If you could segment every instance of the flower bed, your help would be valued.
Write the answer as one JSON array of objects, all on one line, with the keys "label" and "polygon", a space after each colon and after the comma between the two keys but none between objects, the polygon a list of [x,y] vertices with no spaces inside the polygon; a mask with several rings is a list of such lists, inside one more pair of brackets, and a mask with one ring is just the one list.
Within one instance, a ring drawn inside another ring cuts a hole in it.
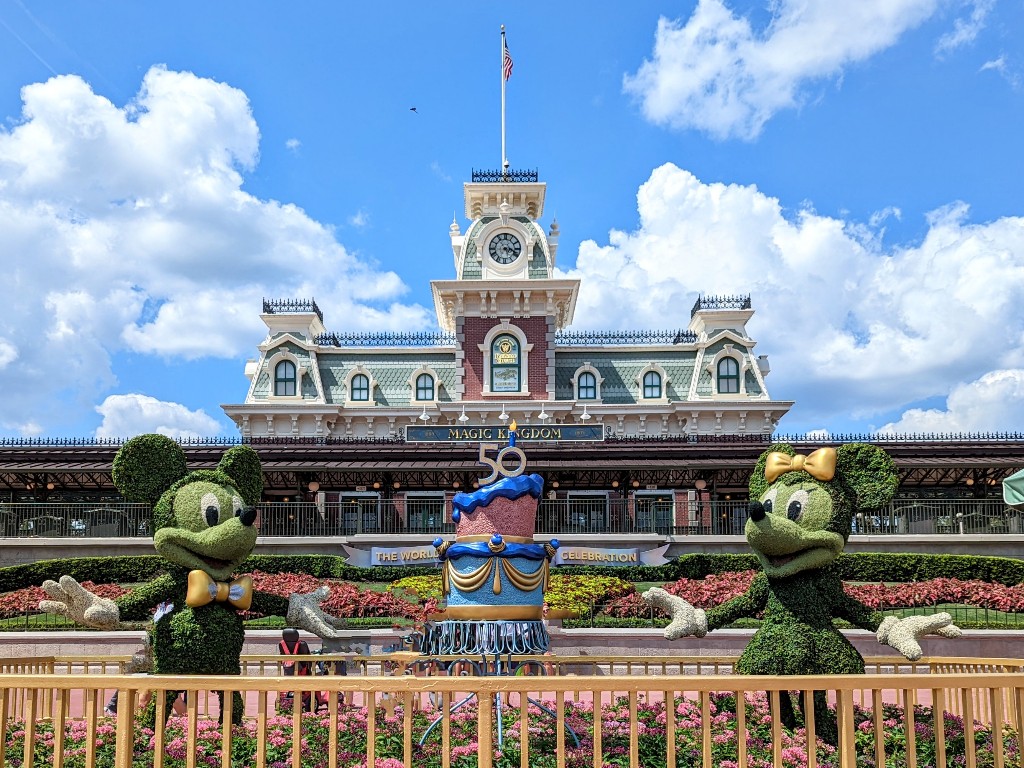
[{"label": "flower bed", "polygon": [[[324,611],[334,616],[348,618],[382,618],[422,621],[436,610],[441,594],[440,575],[409,577],[391,583],[386,591],[363,589],[351,582],[292,573],[268,573],[253,571],[254,588],[285,597],[294,592],[308,592],[324,584],[330,587],[330,594],[323,604]],[[977,580],[936,578],[925,581],[894,584],[844,584],[846,592],[874,610],[909,609],[942,605],[961,605],[1013,614],[1024,613],[1024,584],[1009,586]],[[634,583],[611,576],[570,575],[554,572],[546,598],[551,608],[568,609],[584,615],[593,610],[595,621],[603,617],[650,622],[652,608],[637,594]],[[697,607],[709,609],[745,592],[756,574],[753,570],[713,574],[701,579],[683,578],[664,587],[670,592],[679,595]],[[0,620],[37,612],[39,601],[46,596],[40,587],[31,587],[0,595]],[[114,599],[128,591],[117,584],[96,584],[85,582],[85,586],[96,594]],[[656,610],[653,618],[662,620],[668,617]],[[1010,621],[1009,625],[1018,626],[1020,622]]]},{"label": "flower bed", "polygon": [[[942,604],[958,604],[1013,613],[1024,613],[1024,585],[1008,586],[980,581],[938,578],[926,581],[896,584],[844,584],[844,592],[876,610],[924,607]],[[744,593],[749,587],[756,574],[755,570],[710,575],[703,579],[681,579],[664,587],[668,592],[681,596],[696,607],[709,609]],[[603,606],[599,614],[621,618],[642,618],[651,616],[651,609],[638,594],[628,594]],[[658,610],[654,615],[664,618],[665,614]]]},{"label": "flower bed", "polygon": [[[95,739],[96,768],[113,766],[116,733],[113,720],[103,719],[93,733],[82,720],[68,722],[65,732],[65,765],[72,768],[84,767],[87,739]],[[731,694],[711,694],[711,764],[723,768],[738,768],[735,699]],[[603,767],[610,768],[628,767],[630,723],[628,700],[621,698],[601,711]],[[639,764],[645,768],[665,767],[665,702],[645,702],[642,697],[638,709]],[[771,718],[764,693],[747,696],[747,764],[753,768],[767,768],[772,765]],[[675,699],[677,766],[702,764],[702,716],[699,704],[687,698]],[[355,707],[340,711],[337,723],[339,768],[365,768],[367,710]],[[566,734],[565,765],[569,768],[592,768],[594,711],[590,704],[568,702],[565,706],[566,723],[581,737],[578,749]],[[477,761],[477,706],[469,704],[451,716],[451,768],[475,768]],[[375,768],[401,768],[403,764],[403,714],[400,706],[392,718],[378,708]],[[330,720],[325,714],[303,714],[300,747],[303,768],[326,768]],[[555,765],[556,737],[554,721],[534,706],[529,706],[530,766],[548,768]],[[905,712],[894,706],[883,707],[887,768],[906,766]],[[292,718],[277,716],[269,719],[266,746],[268,767],[291,766]],[[221,765],[221,731],[216,721],[204,719],[198,722],[196,758],[198,765]],[[493,758],[496,768],[519,767],[521,731],[517,709],[505,715],[503,749]],[[931,709],[915,707],[915,734],[918,765],[934,765],[935,742]],[[186,763],[186,717],[171,717],[165,733],[165,767],[180,768]],[[875,737],[870,711],[857,708],[855,718],[857,765],[874,766]],[[232,765],[253,765],[256,752],[256,722],[249,720],[232,731]],[[806,735],[802,729],[782,734],[782,767],[791,768],[806,766]],[[441,738],[437,730],[422,748],[416,745],[410,762],[418,768],[436,768],[441,765]],[[946,712],[944,722],[947,756],[964,755],[964,721]],[[52,723],[38,722],[34,764],[52,764],[54,742]],[[10,723],[5,764],[18,768],[22,765],[25,733],[23,723]],[[135,728],[133,767],[152,766],[153,731]],[[975,723],[977,766],[993,766],[993,734],[991,728]],[[1005,765],[1020,765],[1019,735],[1007,729],[1002,735]],[[839,765],[835,748],[819,741],[816,745],[817,764],[826,768]],[[414,740],[418,740],[437,712],[431,709],[413,714]]]}]

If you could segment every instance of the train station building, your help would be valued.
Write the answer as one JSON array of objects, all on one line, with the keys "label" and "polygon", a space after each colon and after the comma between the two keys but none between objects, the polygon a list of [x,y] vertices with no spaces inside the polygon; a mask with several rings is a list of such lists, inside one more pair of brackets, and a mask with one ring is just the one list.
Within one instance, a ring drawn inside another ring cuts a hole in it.
[{"label": "train station building", "polygon": [[[368,333],[329,329],[329,323],[346,324],[311,298],[264,298],[261,316],[268,330],[239,379],[238,401],[222,406],[240,433],[235,440],[254,446],[262,458],[266,488],[259,523],[262,536],[296,539],[296,551],[324,551],[423,542],[452,531],[451,500],[455,493],[472,490],[488,471],[480,456],[493,457],[492,445],[506,445],[512,424],[533,471],[546,479],[536,531],[571,544],[669,546],[669,554],[715,547],[730,538],[741,551],[748,477],[759,454],[777,437],[777,425],[794,403],[769,394],[769,361],[746,329],[757,305],[749,296],[699,296],[691,308],[665,320],[667,328],[644,330],[576,330],[572,326],[580,282],[556,273],[560,228],[554,220],[543,226],[547,188],[536,171],[474,171],[464,186],[464,221],[448,225],[451,263],[438,232],[437,277],[431,284],[438,331]],[[1020,519],[999,502],[999,482],[1024,466],[1024,435],[895,436],[840,435],[823,440],[798,438],[808,449],[860,439],[880,443],[895,457],[902,482],[892,508],[856,523],[855,534],[1020,533]],[[148,511],[123,503],[112,486],[110,468],[119,441],[87,439],[0,439],[0,535],[26,537],[147,536]],[[230,442],[196,439],[183,444],[192,468],[213,467]]]}]

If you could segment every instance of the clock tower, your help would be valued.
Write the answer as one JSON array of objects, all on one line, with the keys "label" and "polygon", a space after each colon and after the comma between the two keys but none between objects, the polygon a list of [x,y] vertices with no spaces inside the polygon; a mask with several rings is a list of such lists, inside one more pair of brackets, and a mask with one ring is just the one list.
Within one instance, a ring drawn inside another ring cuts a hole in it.
[{"label": "clock tower", "polygon": [[553,221],[546,235],[539,221],[543,214],[546,184],[539,181],[536,171],[504,171],[473,171],[472,181],[464,184],[465,217],[471,221],[463,234],[456,220],[449,226],[457,279],[431,282],[438,323],[446,331],[456,333],[462,354],[463,399],[469,400],[554,400],[554,334],[571,323],[580,281],[553,277],[559,232],[558,225]]}]

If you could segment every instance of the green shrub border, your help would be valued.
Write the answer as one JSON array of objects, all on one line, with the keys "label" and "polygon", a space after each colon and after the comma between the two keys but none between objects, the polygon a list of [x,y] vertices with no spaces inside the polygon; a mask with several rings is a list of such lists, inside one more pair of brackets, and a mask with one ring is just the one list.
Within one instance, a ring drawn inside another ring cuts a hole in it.
[{"label": "green shrub border", "polygon": [[[852,553],[843,555],[836,561],[840,577],[847,581],[874,582],[911,582],[942,578],[974,580],[1013,586],[1024,582],[1024,560],[988,556],[887,553]],[[69,575],[80,581],[99,583],[135,583],[149,580],[165,571],[167,562],[157,555],[77,558],[45,561],[0,568],[0,593],[41,585],[43,581]],[[324,579],[335,579],[356,582],[387,582],[410,576],[438,574],[438,567],[385,567],[363,568],[348,565],[343,557],[331,555],[253,555],[243,562],[239,572],[300,573]],[[753,554],[697,554],[684,555],[665,565],[616,567],[578,566],[559,567],[555,572],[564,574],[614,576],[635,582],[672,582],[681,578],[700,579],[711,574],[759,569],[757,559]]]}]

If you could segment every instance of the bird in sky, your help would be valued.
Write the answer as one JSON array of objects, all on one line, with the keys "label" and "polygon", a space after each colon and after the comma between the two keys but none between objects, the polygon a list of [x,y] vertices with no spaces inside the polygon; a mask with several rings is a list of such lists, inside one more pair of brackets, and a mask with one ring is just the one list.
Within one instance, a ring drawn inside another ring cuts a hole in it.
[{"label": "bird in sky", "polygon": [[417,108],[415,107],[411,107],[410,110],[411,111],[417,114],[418,114]]}]

